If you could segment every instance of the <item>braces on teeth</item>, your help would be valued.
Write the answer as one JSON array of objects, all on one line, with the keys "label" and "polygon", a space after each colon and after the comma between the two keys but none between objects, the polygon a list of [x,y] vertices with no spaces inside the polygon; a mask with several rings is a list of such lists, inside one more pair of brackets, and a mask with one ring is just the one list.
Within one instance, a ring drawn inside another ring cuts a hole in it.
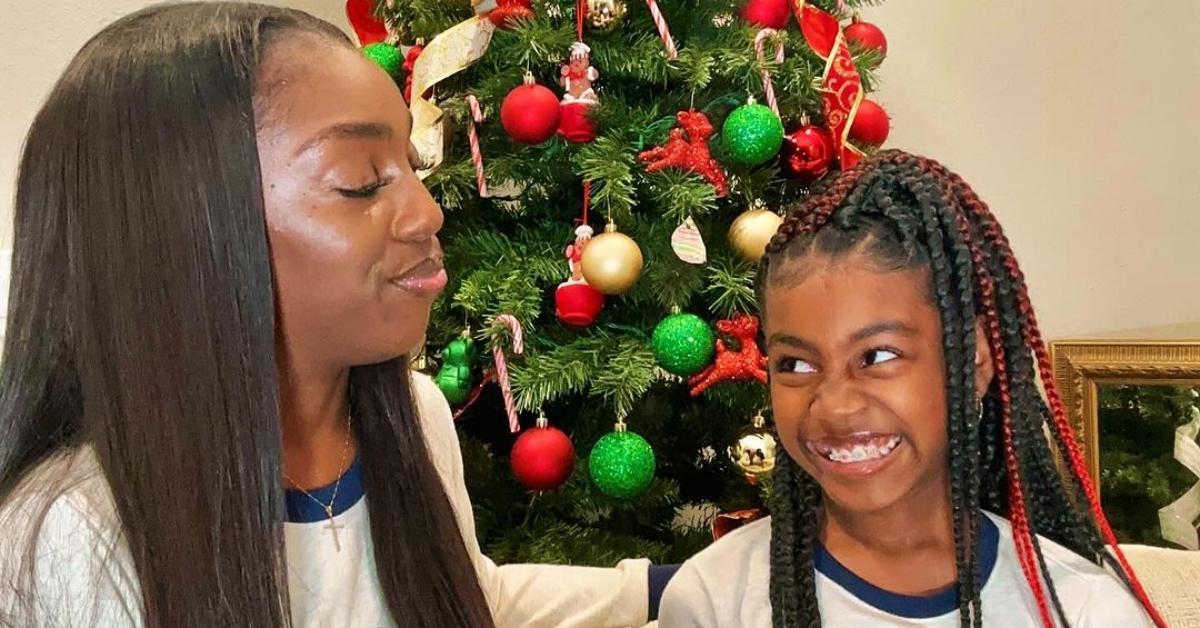
[{"label": "braces on teeth", "polygon": [[845,463],[865,461],[881,458],[887,455],[898,445],[900,441],[899,437],[895,437],[882,446],[869,445],[865,446],[861,445],[857,445],[848,449],[834,449],[829,452],[826,457],[833,461]]}]

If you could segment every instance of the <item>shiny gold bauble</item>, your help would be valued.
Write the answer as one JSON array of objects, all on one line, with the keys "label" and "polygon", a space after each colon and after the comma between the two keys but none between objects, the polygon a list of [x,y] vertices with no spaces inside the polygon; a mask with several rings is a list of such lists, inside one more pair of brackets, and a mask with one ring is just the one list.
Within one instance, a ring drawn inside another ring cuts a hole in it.
[{"label": "shiny gold bauble", "polygon": [[586,18],[589,25],[592,29],[602,32],[609,32],[615,29],[626,13],[626,4],[620,0],[586,0]]},{"label": "shiny gold bauble", "polygon": [[585,245],[581,260],[581,267],[584,278],[592,287],[604,294],[617,295],[626,292],[637,282],[643,267],[643,258],[641,250],[633,239],[616,231],[615,226],[610,224],[603,234],[594,237]]},{"label": "shiny gold bauble", "polygon": [[774,212],[758,208],[754,208],[744,212],[735,219],[729,230],[729,241],[737,253],[745,259],[753,263],[758,263],[762,258],[768,244],[778,230],[784,219]]},{"label": "shiny gold bauble", "polygon": [[734,464],[740,469],[751,484],[756,484],[765,475],[771,472],[775,468],[778,445],[777,440],[760,417],[755,417],[754,424],[740,435],[734,445],[729,448],[729,454]]}]

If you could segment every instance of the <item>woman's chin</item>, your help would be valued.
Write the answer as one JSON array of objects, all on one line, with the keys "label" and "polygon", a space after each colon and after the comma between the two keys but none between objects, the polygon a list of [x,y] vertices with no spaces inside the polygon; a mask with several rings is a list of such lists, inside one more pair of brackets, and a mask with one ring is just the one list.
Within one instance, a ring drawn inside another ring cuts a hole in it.
[{"label": "woman's chin", "polygon": [[353,366],[360,366],[385,362],[403,357],[418,355],[424,347],[424,332],[418,334],[394,335],[372,343],[348,362]]}]

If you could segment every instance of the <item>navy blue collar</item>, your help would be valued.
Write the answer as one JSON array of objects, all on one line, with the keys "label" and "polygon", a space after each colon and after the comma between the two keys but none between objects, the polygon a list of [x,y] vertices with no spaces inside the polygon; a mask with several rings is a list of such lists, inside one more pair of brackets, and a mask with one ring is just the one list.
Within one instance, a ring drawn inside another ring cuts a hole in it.
[{"label": "navy blue collar", "polygon": [[[308,491],[312,498],[298,489],[286,489],[285,500],[288,522],[297,523],[310,523],[323,521],[328,518],[322,504],[330,504],[336,482]],[[357,457],[341,477],[333,509],[334,516],[345,512],[363,498],[364,492],[362,477],[361,462]]]},{"label": "navy blue collar", "polygon": [[[926,596],[913,596],[894,593],[875,586],[852,572],[834,558],[822,544],[818,543],[814,550],[814,565],[817,570],[838,584],[859,600],[881,611],[896,616],[913,619],[936,617],[956,611],[958,606],[958,589],[954,585],[944,591]],[[982,584],[986,584],[995,566],[998,550],[999,530],[995,523],[984,514],[980,513],[980,526],[979,561]]]}]

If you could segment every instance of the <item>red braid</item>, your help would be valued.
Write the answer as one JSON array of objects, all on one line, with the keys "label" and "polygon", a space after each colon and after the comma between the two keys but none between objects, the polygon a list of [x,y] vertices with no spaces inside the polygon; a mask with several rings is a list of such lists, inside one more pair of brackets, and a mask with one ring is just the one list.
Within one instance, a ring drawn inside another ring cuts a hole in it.
[{"label": "red braid", "polygon": [[[1121,549],[1109,522],[1100,505],[1093,481],[1085,465],[1075,437],[1066,415],[1051,368],[1051,362],[1034,315],[1025,286],[1022,281],[1018,294],[1018,302],[1027,322],[1025,329],[1026,340],[1034,351],[1038,368],[1050,405],[1054,428],[1067,450],[1070,467],[1081,485],[1092,513],[1104,539],[1111,547],[1114,555],[1127,577],[1135,595],[1159,628],[1166,628],[1166,622],[1154,606]],[[1013,259],[1012,266],[1020,273]]]},{"label": "red braid", "polygon": [[[1022,330],[1025,341],[1035,355],[1038,372],[1045,390],[1055,432],[1067,451],[1071,471],[1082,487],[1091,513],[1105,542],[1109,545],[1131,586],[1132,592],[1159,628],[1166,628],[1166,623],[1155,607],[1120,548],[1114,533],[1101,507],[1093,482],[1084,462],[1073,430],[1067,418],[1052,370],[1051,362],[1030,301],[1024,276],[1012,252],[1012,248],[994,216],[958,175],[945,170],[937,163],[936,170],[947,177],[964,204],[983,225],[985,238],[1002,252],[1004,265],[1009,276],[1018,286],[1017,305],[1023,321]],[[982,263],[982,255],[968,238],[977,275],[984,279],[980,286],[988,319],[990,340],[1003,402],[1006,464],[1010,456],[1015,457],[1011,449],[1010,400],[1004,399],[1007,386],[1002,347],[997,355],[999,330],[994,307],[993,288]],[[1020,495],[1019,481],[1013,473],[1013,465],[1009,464],[1010,509],[1015,516],[1019,508],[1021,519],[1025,518],[1024,501],[1013,503],[1014,485]],[[1044,596],[1037,573],[1026,567],[1023,557],[1022,566],[1038,600],[1040,609],[1044,609]],[[1032,546],[1027,519],[1022,536]],[[969,226],[960,222],[960,231],[966,226],[965,238],[969,237]],[[1015,537],[1017,530],[1017,519],[1013,515],[1012,522]],[[1043,621],[1052,626],[1047,613],[1043,612]]]},{"label": "red braid", "polygon": [[1046,594],[1038,569],[1020,477],[1020,470],[1012,440],[1012,404],[1006,356],[999,323],[999,317],[995,304],[995,287],[992,278],[988,275],[982,252],[972,234],[970,224],[959,203],[954,203],[956,225],[971,254],[976,286],[983,307],[987,334],[987,339],[998,384],[1002,418],[1003,447],[1006,467],[1008,471],[1009,517],[1014,543],[1021,568],[1035,598],[1043,625],[1047,628],[1055,628]]}]

